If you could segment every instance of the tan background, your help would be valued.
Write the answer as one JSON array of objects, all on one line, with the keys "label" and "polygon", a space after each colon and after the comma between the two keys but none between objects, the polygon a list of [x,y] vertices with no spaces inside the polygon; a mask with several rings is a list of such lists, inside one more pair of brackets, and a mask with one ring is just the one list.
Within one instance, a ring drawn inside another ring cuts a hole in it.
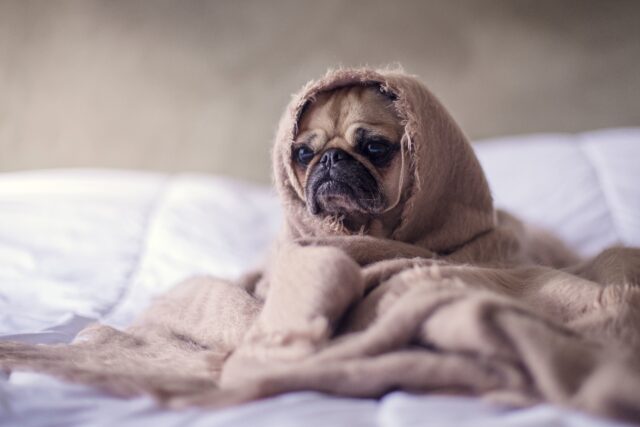
[{"label": "tan background", "polygon": [[269,175],[268,152],[277,119],[290,94],[307,80],[321,74],[328,66],[401,62],[406,70],[419,75],[442,99],[472,138],[539,131],[577,131],[611,126],[640,125],[640,1],[495,0],[441,1],[242,1],[17,0],[0,2],[0,171],[69,166],[138,168],[171,171],[200,170],[266,181]]}]

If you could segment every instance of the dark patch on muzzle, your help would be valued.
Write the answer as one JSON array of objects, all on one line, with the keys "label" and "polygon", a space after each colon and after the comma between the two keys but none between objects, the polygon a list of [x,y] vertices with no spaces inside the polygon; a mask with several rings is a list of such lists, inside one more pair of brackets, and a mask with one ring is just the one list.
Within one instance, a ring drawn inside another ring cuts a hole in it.
[{"label": "dark patch on muzzle", "polygon": [[337,148],[333,148],[326,151],[310,173],[306,187],[307,206],[311,214],[317,215],[323,212],[328,214],[375,213],[381,211],[384,204],[384,198],[375,179],[366,167],[345,151]]}]

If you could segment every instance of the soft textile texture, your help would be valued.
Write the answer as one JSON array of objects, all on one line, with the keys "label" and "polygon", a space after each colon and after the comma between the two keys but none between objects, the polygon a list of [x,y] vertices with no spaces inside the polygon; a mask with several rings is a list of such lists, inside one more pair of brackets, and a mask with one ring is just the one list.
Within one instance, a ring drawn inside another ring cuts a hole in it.
[{"label": "soft textile texture", "polygon": [[[352,396],[378,396],[394,389],[474,394],[514,404],[529,404],[545,400],[619,418],[638,419],[640,404],[639,337],[638,286],[640,282],[640,254],[634,249],[612,249],[589,261],[571,266],[574,258],[554,239],[529,229],[504,213],[494,212],[484,176],[463,134],[433,96],[416,80],[404,74],[342,69],[306,86],[283,115],[273,153],[276,184],[285,208],[286,226],[265,269],[235,284],[202,277],[188,281],[161,298],[125,333],[102,325],[85,329],[74,345],[45,347],[11,343],[0,343],[0,366],[35,369],[77,381],[95,384],[124,396],[147,391],[174,404],[225,405],[294,390],[316,390]],[[348,235],[333,222],[310,216],[289,166],[290,144],[303,108],[316,93],[349,84],[376,84],[396,97],[396,106],[406,128],[405,148],[410,157],[411,179],[404,186],[402,203],[396,211],[398,225],[385,239]]]}]

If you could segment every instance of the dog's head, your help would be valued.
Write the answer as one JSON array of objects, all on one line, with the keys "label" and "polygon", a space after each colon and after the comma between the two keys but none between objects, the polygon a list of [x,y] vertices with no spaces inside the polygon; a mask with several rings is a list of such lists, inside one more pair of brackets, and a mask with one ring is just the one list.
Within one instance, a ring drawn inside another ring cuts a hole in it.
[{"label": "dog's head", "polygon": [[371,219],[385,211],[398,200],[401,189],[399,184],[402,171],[402,155],[401,142],[404,130],[393,104],[393,99],[382,92],[377,85],[360,85],[342,88],[320,94],[315,101],[306,108],[300,119],[299,130],[291,151],[293,169],[302,187],[308,211],[313,215],[324,217],[331,216],[341,221],[349,229],[354,230],[367,226]]},{"label": "dog's head", "polygon": [[436,97],[417,79],[400,71],[348,68],[329,71],[324,77],[308,83],[291,100],[280,121],[273,151],[273,166],[275,184],[283,204],[285,220],[283,239],[360,234],[406,242],[440,253],[446,253],[494,227],[495,218],[491,196],[484,174],[464,134]]}]

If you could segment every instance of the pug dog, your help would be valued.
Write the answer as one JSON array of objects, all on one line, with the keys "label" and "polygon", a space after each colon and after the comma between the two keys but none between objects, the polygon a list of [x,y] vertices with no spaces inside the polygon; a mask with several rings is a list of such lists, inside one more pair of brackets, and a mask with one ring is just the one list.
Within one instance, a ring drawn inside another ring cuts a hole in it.
[{"label": "pug dog", "polygon": [[370,235],[377,235],[376,229],[393,226],[385,223],[386,213],[398,205],[402,190],[402,180],[406,178],[403,166],[402,140],[404,129],[393,105],[393,97],[384,93],[377,86],[351,86],[323,93],[304,111],[300,121],[298,135],[293,144],[292,161],[296,175],[304,190],[307,208],[312,215],[333,217],[351,231],[365,231]]},{"label": "pug dog", "polygon": [[[415,177],[411,172],[405,124],[398,114],[395,95],[374,84],[368,85],[357,84],[320,92],[304,107],[298,120],[298,130],[291,148],[291,162],[294,174],[303,192],[306,208],[311,215],[328,220],[333,236],[302,236],[296,241],[302,245],[324,245],[344,248],[355,259],[360,259],[356,252],[361,251],[363,258],[371,259],[374,248],[379,248],[377,257],[383,259],[393,252],[396,256],[432,258],[437,255],[458,262],[508,260],[519,262],[525,259],[534,263],[561,267],[575,263],[578,258],[557,238],[544,230],[524,224],[510,214],[493,208],[490,192],[481,169],[469,146],[457,140],[457,158],[441,147],[454,147],[454,141],[434,141],[429,155],[436,157],[441,154],[445,160],[429,163],[431,177],[428,188],[439,195],[428,204],[423,204],[425,220],[420,232],[412,231],[418,238],[411,241],[400,241],[393,234],[402,220],[402,214]],[[358,235],[373,239],[341,240],[341,236]],[[464,181],[452,178],[451,171],[457,171],[462,176],[469,174]],[[440,110],[440,120],[453,122]],[[446,184],[441,178],[446,175],[450,178]],[[433,197],[425,192],[421,197]]]}]

